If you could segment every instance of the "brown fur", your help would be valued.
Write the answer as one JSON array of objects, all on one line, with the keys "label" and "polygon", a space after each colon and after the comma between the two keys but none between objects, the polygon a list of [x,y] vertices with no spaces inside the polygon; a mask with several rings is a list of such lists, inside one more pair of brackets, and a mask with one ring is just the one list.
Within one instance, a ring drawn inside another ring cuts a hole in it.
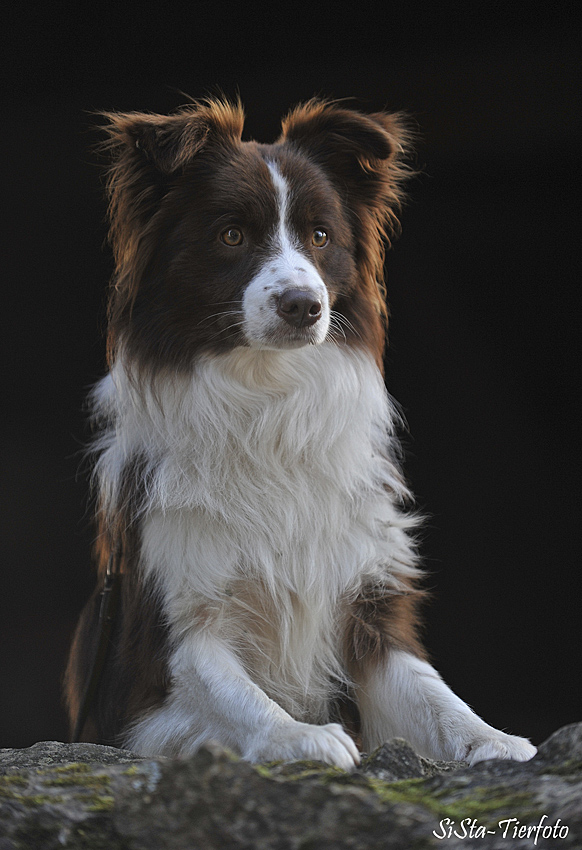
[{"label": "brown fur", "polygon": [[383,662],[391,648],[405,650],[426,661],[427,655],[418,635],[419,625],[418,607],[426,597],[426,592],[411,585],[408,589],[398,592],[374,585],[363,588],[355,600],[349,605],[345,635],[345,651],[349,670],[360,678],[363,670]]},{"label": "brown fur", "polygon": [[102,587],[111,552],[111,539],[118,541],[120,555],[114,564],[121,573],[121,601],[116,615],[105,667],[81,740],[120,746],[119,733],[134,716],[163,700],[169,685],[167,670],[168,638],[159,603],[151,589],[143,585],[138,566],[139,548],[138,524],[130,519],[138,512],[139,499],[144,483],[140,473],[141,464],[137,460],[125,473],[120,508],[113,528],[109,526],[103,514],[99,515],[99,533],[95,549],[98,568],[97,586],[82,612],[74,638],[65,675],[65,693],[72,731],[75,726],[97,648]]},{"label": "brown fur", "polygon": [[[123,575],[121,590],[122,598],[111,639],[107,661],[81,740],[92,741],[115,746],[121,745],[120,734],[132,718],[162,701],[169,685],[166,666],[167,656],[167,632],[158,603],[143,585],[136,570],[129,569]],[[101,585],[98,585],[83,611],[75,634],[65,678],[65,687],[72,730],[76,721],[97,643]]]}]

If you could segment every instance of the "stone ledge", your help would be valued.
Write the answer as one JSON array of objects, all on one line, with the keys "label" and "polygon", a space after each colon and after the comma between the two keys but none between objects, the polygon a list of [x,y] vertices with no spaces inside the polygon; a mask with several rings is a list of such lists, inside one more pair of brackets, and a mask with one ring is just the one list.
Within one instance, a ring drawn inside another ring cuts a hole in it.
[{"label": "stone ledge", "polygon": [[582,847],[582,723],[564,727],[549,738],[529,763],[493,760],[469,767],[460,763],[431,762],[418,756],[405,741],[394,739],[363,760],[361,768],[350,774],[317,762],[250,765],[217,745],[206,746],[189,759],[142,758],[124,750],[90,744],[39,743],[27,749],[0,749],[0,850],[102,850],[230,850],[359,850],[365,848],[408,850],[415,848],[475,848],[501,850],[560,847],[578,850]]}]

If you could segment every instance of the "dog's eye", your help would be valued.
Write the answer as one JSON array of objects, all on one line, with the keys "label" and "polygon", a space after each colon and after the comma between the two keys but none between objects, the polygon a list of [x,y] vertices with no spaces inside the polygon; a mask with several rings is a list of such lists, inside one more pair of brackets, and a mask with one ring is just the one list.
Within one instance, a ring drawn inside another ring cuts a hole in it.
[{"label": "dog's eye", "polygon": [[316,247],[320,248],[325,246],[329,240],[327,232],[321,228],[318,228],[313,231],[312,238],[312,244]]},{"label": "dog's eye", "polygon": [[241,230],[235,227],[231,227],[226,230],[222,232],[220,237],[222,242],[230,247],[235,247],[241,245],[243,241],[243,235]]}]

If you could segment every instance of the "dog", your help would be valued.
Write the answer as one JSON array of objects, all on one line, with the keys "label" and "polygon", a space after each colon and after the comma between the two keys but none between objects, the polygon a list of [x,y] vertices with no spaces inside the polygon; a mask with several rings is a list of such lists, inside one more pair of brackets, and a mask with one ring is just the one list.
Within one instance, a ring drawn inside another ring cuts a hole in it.
[{"label": "dog", "polygon": [[108,373],[94,391],[99,584],[80,617],[65,677],[70,720],[78,720],[100,629],[100,606],[112,562],[122,579],[118,608],[110,623],[105,660],[84,721],[84,739],[124,746],[144,755],[188,756],[212,738],[249,761],[316,759],[349,770],[359,763],[359,754],[400,735],[425,757],[473,762],[491,758],[530,759],[536,750],[528,741],[491,728],[449,689],[429,662],[418,635],[419,607],[423,594],[415,534],[418,523],[400,467],[397,411],[384,386],[383,369],[387,313],[383,274],[384,252],[397,232],[411,136],[400,114],[364,114],[330,101],[312,100],[290,111],[275,144],[241,141],[244,119],[241,104],[215,99],[191,103],[170,115],[106,113],[111,236],[116,265],[109,303]]}]

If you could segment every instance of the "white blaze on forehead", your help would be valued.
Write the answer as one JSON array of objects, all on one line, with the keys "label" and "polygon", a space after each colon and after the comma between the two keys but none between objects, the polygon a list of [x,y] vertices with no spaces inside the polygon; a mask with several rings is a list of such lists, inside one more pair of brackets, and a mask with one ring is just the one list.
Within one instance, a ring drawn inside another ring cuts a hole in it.
[{"label": "white blaze on forehead", "polygon": [[279,217],[277,233],[277,237],[279,241],[279,246],[283,251],[287,246],[292,248],[293,239],[288,230],[288,220],[289,198],[290,191],[287,182],[280,172],[276,164],[267,160],[267,164],[276,193]]},{"label": "white blaze on forehead", "polygon": [[[329,329],[330,313],[327,288],[318,271],[307,255],[302,251],[299,236],[292,231],[289,219],[291,189],[275,162],[266,161],[274,188],[277,211],[277,217],[273,224],[269,253],[254,278],[249,283],[243,296],[244,330],[249,344],[276,348],[323,342]],[[292,342],[289,327],[277,313],[278,300],[287,290],[301,290],[312,293],[322,305],[321,318]]]}]

